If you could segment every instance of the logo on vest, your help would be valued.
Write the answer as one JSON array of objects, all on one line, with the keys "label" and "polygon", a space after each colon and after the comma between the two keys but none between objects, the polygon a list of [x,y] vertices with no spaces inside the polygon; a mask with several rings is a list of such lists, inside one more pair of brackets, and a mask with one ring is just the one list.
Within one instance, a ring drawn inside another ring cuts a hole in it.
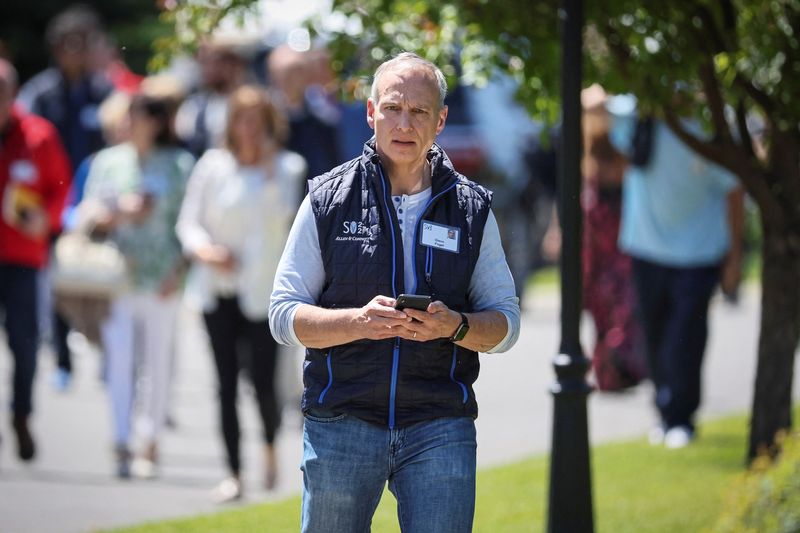
[{"label": "logo on vest", "polygon": [[372,233],[369,226],[360,221],[344,221],[342,224],[342,233],[336,237],[334,241],[357,242],[367,242],[372,238]]}]

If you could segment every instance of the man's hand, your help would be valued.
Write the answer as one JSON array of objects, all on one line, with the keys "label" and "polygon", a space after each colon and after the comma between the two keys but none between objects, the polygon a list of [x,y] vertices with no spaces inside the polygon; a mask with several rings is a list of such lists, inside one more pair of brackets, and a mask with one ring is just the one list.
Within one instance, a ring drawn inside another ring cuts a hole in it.
[{"label": "man's hand", "polygon": [[311,348],[325,348],[337,346],[364,339],[378,340],[392,338],[407,330],[402,329],[413,319],[405,312],[395,309],[395,298],[378,295],[361,308],[339,309],[329,309],[307,304],[299,305],[294,318],[294,327],[297,337],[304,346]]},{"label": "man's hand", "polygon": [[739,287],[742,275],[742,261],[740,253],[730,253],[724,260],[721,271],[720,286],[723,293],[730,301],[736,301]]},{"label": "man's hand", "polygon": [[[461,322],[461,316],[459,312],[449,309],[442,301],[434,301],[428,307],[427,311],[408,309],[404,311],[414,320],[401,325],[397,328],[396,335],[408,340],[417,341],[426,341],[444,338],[448,339],[452,337]],[[493,348],[505,337],[508,329],[508,322],[503,312],[492,310],[468,313],[469,331],[463,339],[454,343],[473,351],[484,352]]]},{"label": "man's hand", "polygon": [[376,340],[400,336],[402,332],[407,332],[406,328],[411,322],[411,318],[407,312],[412,310],[401,311],[395,308],[396,302],[394,298],[378,295],[358,311],[354,320],[357,329],[360,333],[360,338]]},{"label": "man's hand", "polygon": [[407,315],[415,320],[399,325],[395,335],[406,339],[420,342],[443,338],[450,338],[461,323],[461,314],[450,309],[442,302],[437,300],[428,305],[427,311],[422,311],[411,309],[404,310]]}]

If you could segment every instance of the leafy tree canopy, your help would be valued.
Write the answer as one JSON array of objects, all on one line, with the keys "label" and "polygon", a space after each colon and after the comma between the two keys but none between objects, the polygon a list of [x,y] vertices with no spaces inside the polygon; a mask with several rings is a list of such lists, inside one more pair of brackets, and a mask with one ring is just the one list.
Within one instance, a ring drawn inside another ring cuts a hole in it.
[{"label": "leafy tree canopy", "polygon": [[[728,132],[724,106],[757,113],[781,131],[798,134],[800,108],[794,100],[800,92],[800,0],[701,0],[670,2],[644,2],[629,0],[586,1],[585,83],[599,82],[611,92],[634,92],[645,110],[661,112],[681,102],[694,108],[686,111],[714,126],[716,135],[740,138],[737,132]],[[560,62],[558,33],[560,1],[505,0],[501,2],[485,0],[334,0],[334,8],[350,18],[350,26],[361,30],[337,33],[332,44],[339,58],[358,58],[368,71],[388,54],[411,49],[440,64],[452,64],[455,58],[462,64],[462,81],[481,84],[497,68],[510,74],[519,82],[521,99],[534,116],[552,121],[557,117]],[[325,32],[318,20],[311,25],[320,32]]]}]

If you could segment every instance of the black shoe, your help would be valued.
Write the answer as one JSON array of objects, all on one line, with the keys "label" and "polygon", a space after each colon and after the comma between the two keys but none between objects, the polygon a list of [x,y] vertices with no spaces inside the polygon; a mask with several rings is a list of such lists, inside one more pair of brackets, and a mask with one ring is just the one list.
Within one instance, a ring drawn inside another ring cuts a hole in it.
[{"label": "black shoe", "polygon": [[28,427],[28,416],[17,416],[15,415],[13,419],[13,428],[16,434],[19,458],[24,461],[31,461],[35,455],[35,443]]}]

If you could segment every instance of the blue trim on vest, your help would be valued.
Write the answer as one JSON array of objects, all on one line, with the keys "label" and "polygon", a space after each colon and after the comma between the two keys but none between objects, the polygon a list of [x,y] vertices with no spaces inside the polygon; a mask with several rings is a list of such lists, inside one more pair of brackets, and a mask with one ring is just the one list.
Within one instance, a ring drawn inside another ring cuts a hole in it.
[{"label": "blue trim on vest", "polygon": [[460,386],[463,394],[462,404],[466,404],[468,398],[468,394],[467,387],[460,381],[455,378],[454,373],[457,361],[457,352],[458,348],[454,343],[453,350],[452,361],[451,365],[450,374],[450,379],[455,383]]},{"label": "blue trim on vest", "polygon": [[455,188],[459,181],[456,178],[452,184],[441,191],[435,196],[431,197],[421,212],[420,216],[414,231],[414,238],[412,250],[412,265],[414,265],[413,274],[413,287],[410,292],[415,295],[418,284],[416,268],[416,261],[417,239],[419,229],[422,224],[424,218],[432,204],[442,196],[454,188]]},{"label": "blue trim on vest", "polygon": [[392,376],[390,387],[389,410],[389,414],[388,423],[389,429],[394,429],[395,425],[395,413],[396,399],[397,379],[399,363],[400,347],[400,338],[396,337],[393,349]]},{"label": "blue trim on vest", "polygon": [[[387,191],[386,180],[381,166],[379,163],[377,166],[381,180],[384,204],[385,208],[392,241],[392,283],[393,297],[397,298],[396,278],[397,274],[396,269],[397,262],[396,258],[397,250],[397,246],[396,237],[389,207],[390,202],[387,196]],[[391,378],[390,385],[388,427],[393,430],[395,426],[395,412],[397,383],[399,363],[400,340],[397,336],[393,349],[393,354]]]},{"label": "blue trim on vest", "polygon": [[328,369],[329,380],[326,386],[320,394],[318,401],[319,404],[322,404],[326,395],[328,391],[331,387],[333,383],[332,362],[331,358],[332,350],[331,348],[326,355],[327,371]]}]

